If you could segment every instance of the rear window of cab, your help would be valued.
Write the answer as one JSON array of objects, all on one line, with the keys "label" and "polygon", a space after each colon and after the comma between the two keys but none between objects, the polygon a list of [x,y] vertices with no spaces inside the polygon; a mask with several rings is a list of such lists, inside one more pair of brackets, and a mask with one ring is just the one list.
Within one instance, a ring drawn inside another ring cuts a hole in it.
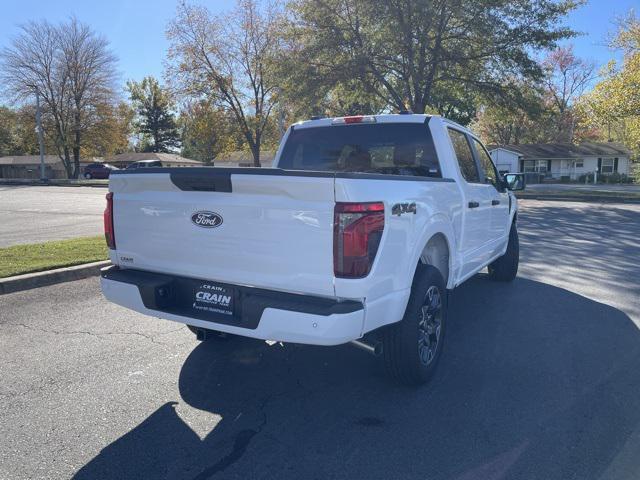
[{"label": "rear window of cab", "polygon": [[442,174],[429,129],[425,123],[389,123],[385,124],[362,124],[338,125],[293,129],[290,133],[277,166],[284,169],[341,172],[354,172],[433,177],[441,178]]}]

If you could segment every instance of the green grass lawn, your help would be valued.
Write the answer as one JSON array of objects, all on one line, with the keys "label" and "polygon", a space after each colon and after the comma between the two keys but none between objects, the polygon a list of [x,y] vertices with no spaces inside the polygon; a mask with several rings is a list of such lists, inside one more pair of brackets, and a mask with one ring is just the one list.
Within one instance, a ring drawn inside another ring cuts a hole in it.
[{"label": "green grass lawn", "polygon": [[103,236],[97,236],[34,244],[20,245],[0,248],[0,278],[26,273],[46,270],[102,260],[106,260],[108,256],[105,240]]}]

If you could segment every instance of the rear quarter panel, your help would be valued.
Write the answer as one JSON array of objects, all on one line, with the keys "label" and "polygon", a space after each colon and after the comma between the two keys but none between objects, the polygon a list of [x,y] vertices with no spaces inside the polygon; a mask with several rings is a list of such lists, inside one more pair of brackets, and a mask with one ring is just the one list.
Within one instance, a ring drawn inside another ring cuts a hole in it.
[{"label": "rear quarter panel", "polygon": [[[450,246],[450,272],[455,262],[455,230],[460,228],[462,203],[457,185],[453,181],[433,179],[408,179],[383,180],[336,178],[335,193],[337,202],[385,202],[385,226],[379,249],[371,271],[367,277],[360,279],[335,278],[336,296],[348,298],[364,298],[369,306],[379,302],[387,304],[387,308],[380,307],[380,313],[368,311],[366,331],[387,323],[395,322],[401,318],[405,308],[416,267],[423,249],[429,239],[438,232],[445,235]],[[416,203],[416,213],[392,214],[393,206],[397,203]],[[388,304],[394,304],[394,308],[388,308]],[[384,314],[387,318],[378,318]]]}]

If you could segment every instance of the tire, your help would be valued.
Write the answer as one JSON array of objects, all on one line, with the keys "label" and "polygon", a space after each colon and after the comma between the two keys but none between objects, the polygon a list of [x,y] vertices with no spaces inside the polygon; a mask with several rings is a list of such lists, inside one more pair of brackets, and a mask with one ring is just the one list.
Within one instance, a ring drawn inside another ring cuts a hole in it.
[{"label": "tire", "polygon": [[517,274],[519,263],[519,239],[516,224],[513,222],[509,235],[509,239],[506,252],[488,266],[489,275],[492,280],[496,281],[509,282],[514,280]]},{"label": "tire", "polygon": [[446,328],[447,310],[447,292],[444,280],[439,270],[432,266],[419,266],[412,287],[410,296],[403,319],[399,322],[388,327],[383,334],[383,359],[387,372],[399,382],[409,385],[425,384],[433,374],[442,352]]},{"label": "tire", "polygon": [[87,172],[87,173],[84,174],[84,178],[86,179],[90,179],[92,178],[92,174]]},{"label": "tire", "polygon": [[189,330],[197,336],[198,336],[198,330],[203,330],[206,334],[204,337],[203,341],[210,340],[227,340],[233,337],[235,335],[222,332],[197,327],[190,325],[186,325]]}]

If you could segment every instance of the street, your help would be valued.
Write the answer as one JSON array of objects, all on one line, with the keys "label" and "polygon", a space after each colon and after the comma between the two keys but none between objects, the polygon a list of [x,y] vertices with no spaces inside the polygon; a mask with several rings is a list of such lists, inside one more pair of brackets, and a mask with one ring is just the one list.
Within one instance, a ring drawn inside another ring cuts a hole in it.
[{"label": "street", "polygon": [[528,184],[526,189],[533,192],[556,191],[578,191],[591,192],[616,193],[636,193],[640,192],[640,187],[636,184],[599,184],[595,185],[591,184],[567,183],[568,184],[558,183],[544,183],[540,184]]},{"label": "street", "polygon": [[[375,358],[348,346],[329,348],[274,344],[238,338],[198,343],[187,327],[134,313],[104,301],[96,278],[0,296],[0,479],[49,478],[108,479],[131,478],[170,479],[454,479],[640,479],[640,205],[525,201],[519,219],[521,267],[517,280],[509,284],[494,283],[480,273],[452,293],[445,351],[435,376],[427,386],[415,389],[395,385],[385,376]],[[99,234],[101,226],[95,215],[102,205],[104,189],[72,188],[76,200],[54,207],[75,215],[69,224],[37,212],[43,204],[31,205],[34,226],[8,221],[18,206],[17,195],[31,196],[32,189],[8,193],[3,186],[0,245],[9,245],[26,234],[39,241],[50,233]],[[91,226],[82,231],[83,219],[91,219]],[[46,202],[57,202],[53,192]]]},{"label": "street", "polygon": [[103,234],[102,217],[105,201],[106,188],[92,187],[58,187],[36,186],[0,186],[0,247],[26,243],[34,243],[78,237],[99,235]]}]

